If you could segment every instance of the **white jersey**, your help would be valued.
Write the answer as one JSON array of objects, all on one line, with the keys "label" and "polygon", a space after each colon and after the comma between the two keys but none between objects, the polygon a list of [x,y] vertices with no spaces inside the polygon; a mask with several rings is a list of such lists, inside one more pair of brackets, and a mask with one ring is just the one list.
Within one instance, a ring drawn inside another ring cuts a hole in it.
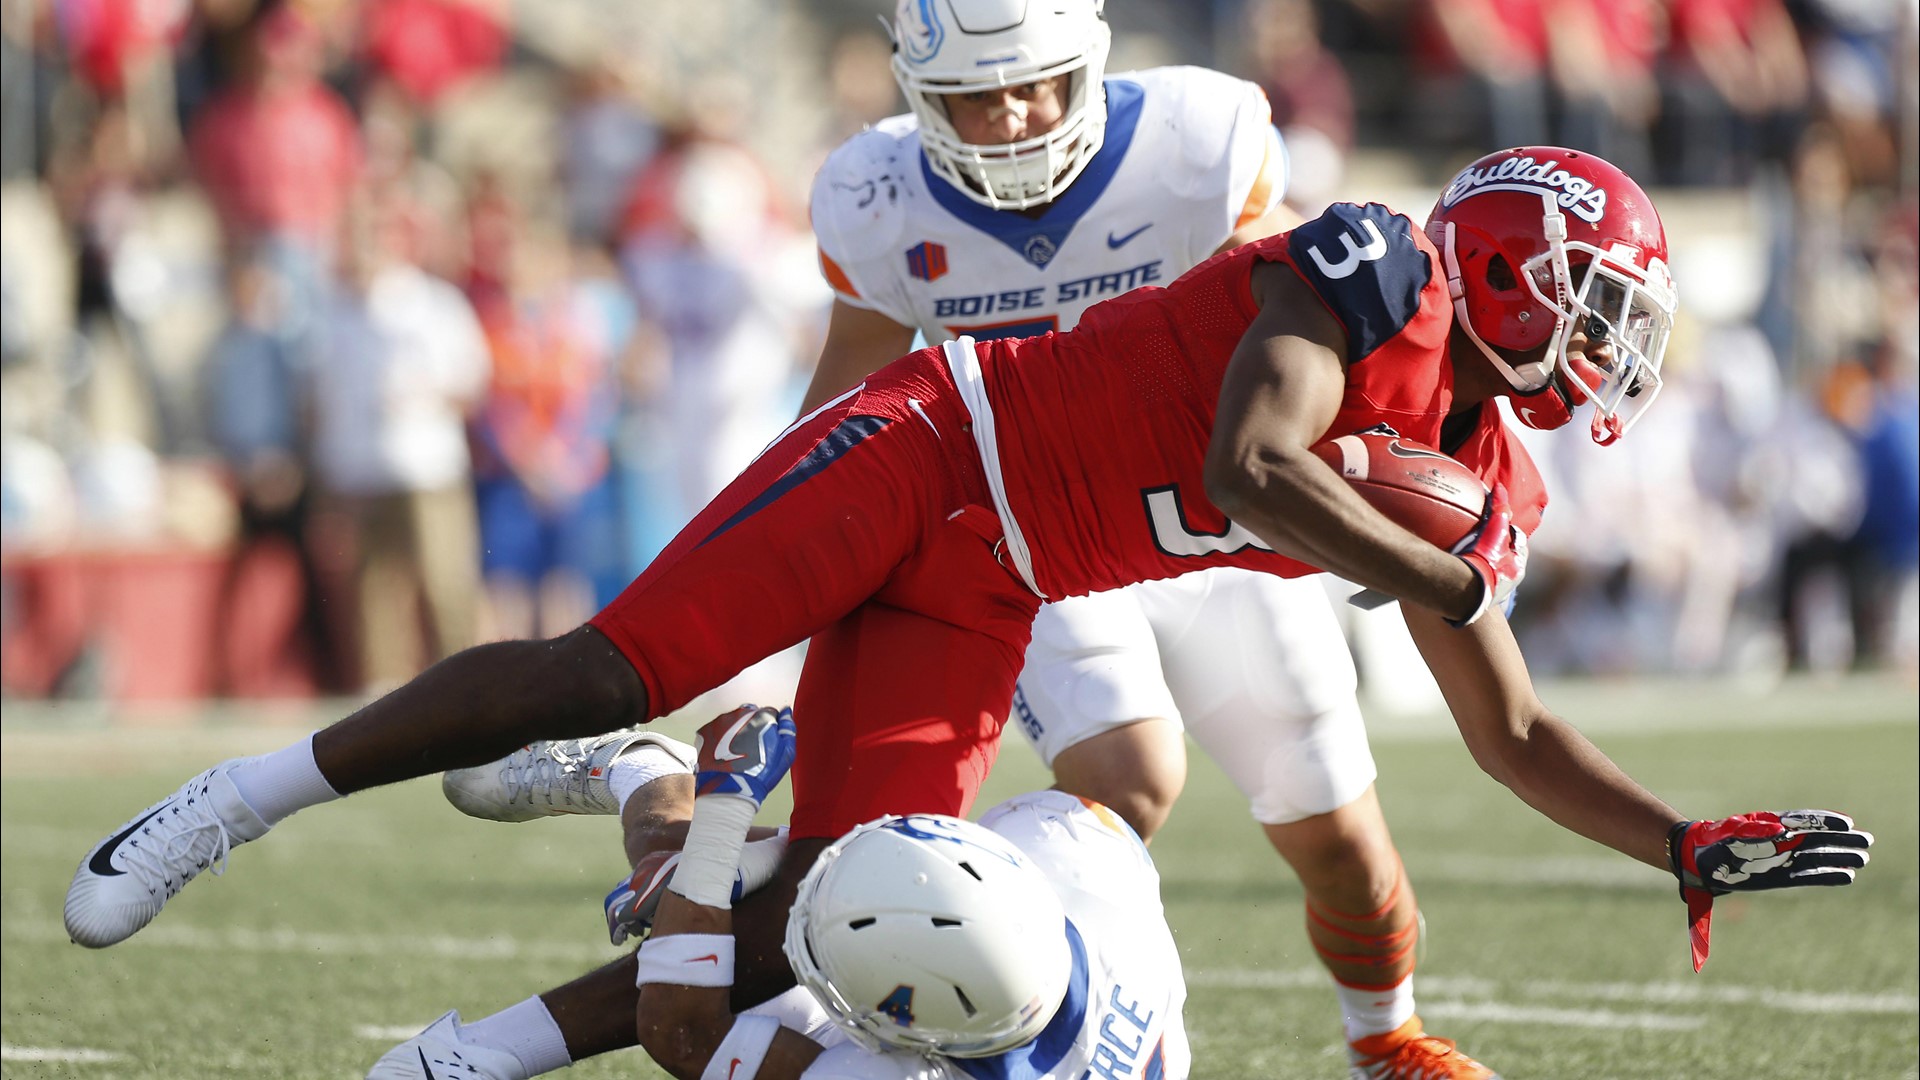
[{"label": "white jersey", "polygon": [[979,823],[1011,841],[1033,860],[1058,891],[1070,927],[1073,967],[1067,998],[1045,1030],[1034,1041],[1006,1054],[974,1059],[932,1058],[898,1050],[875,1052],[850,1041],[836,1027],[826,1041],[834,1044],[803,1073],[804,1080],[1080,1080],[1184,1080],[1190,1069],[1190,1052],[1181,1018],[1186,992],[1177,950],[1161,905],[1158,874],[1144,845],[1115,813],[1056,790],[1018,796],[983,814]]},{"label": "white jersey", "polygon": [[1263,91],[1252,83],[1202,68],[1169,67],[1111,76],[1106,82],[1108,119],[1102,147],[1062,197],[1033,213],[990,210],[927,171],[913,115],[893,117],[843,143],[827,160],[814,182],[810,209],[823,271],[839,300],[919,329],[930,343],[969,334],[977,340],[1038,334],[1072,327],[1088,306],[1139,286],[1168,283],[1213,253],[1235,230],[1277,206],[1286,189],[1287,161]]}]

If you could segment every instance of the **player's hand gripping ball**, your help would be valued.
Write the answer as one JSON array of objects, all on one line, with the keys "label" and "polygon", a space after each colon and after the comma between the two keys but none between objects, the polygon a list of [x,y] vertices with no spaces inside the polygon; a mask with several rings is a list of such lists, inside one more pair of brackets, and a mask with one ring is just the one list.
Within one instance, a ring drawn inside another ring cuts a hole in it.
[{"label": "player's hand gripping ball", "polygon": [[1321,442],[1312,451],[1334,468],[1368,503],[1398,525],[1448,552],[1479,529],[1487,514],[1489,493],[1479,477],[1469,468],[1443,452],[1401,436],[1389,428],[1378,427]]},{"label": "player's hand gripping ball", "polygon": [[759,807],[785,776],[794,761],[796,750],[796,729],[791,711],[744,705],[707,723],[696,733],[697,755],[695,770],[696,797],[717,794],[746,798]]}]

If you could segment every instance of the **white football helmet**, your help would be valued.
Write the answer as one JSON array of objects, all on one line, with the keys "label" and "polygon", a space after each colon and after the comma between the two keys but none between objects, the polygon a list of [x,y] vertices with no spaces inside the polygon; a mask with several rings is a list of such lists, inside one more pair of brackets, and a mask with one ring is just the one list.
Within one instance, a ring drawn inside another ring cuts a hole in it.
[{"label": "white football helmet", "polygon": [[1072,966],[1061,903],[1045,876],[1018,848],[986,828],[939,814],[881,818],[858,827],[824,850],[801,884],[787,926],[785,951],[797,977],[854,1040],[876,1051],[886,1046],[958,1058],[982,1057],[1017,1047],[1035,1038],[1051,1020],[1067,992]]},{"label": "white football helmet", "polygon": [[[892,67],[905,96],[918,119],[921,140],[930,168],[972,199],[994,209],[1023,209],[1050,202],[1064,192],[1102,146],[1107,118],[1103,79],[1112,34],[1102,15],[1103,0],[900,0],[890,32],[894,43]],[[1008,145],[963,143],[951,122],[942,96],[1017,85],[1069,74],[1068,103],[1060,122],[1051,132]]]}]

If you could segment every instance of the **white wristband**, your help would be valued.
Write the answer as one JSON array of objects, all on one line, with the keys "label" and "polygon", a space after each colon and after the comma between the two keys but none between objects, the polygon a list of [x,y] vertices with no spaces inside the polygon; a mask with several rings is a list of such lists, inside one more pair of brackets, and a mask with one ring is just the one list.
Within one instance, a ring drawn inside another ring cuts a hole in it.
[{"label": "white wristband", "polygon": [[726,1036],[715,1050],[701,1076],[701,1080],[753,1080],[766,1057],[773,1041],[781,1027],[779,1021],[769,1016],[743,1015],[738,1017]]},{"label": "white wristband", "polygon": [[729,987],[733,984],[735,944],[731,934],[676,934],[649,938],[637,952],[638,967],[635,981],[636,987],[655,983],[702,987]]},{"label": "white wristband", "polygon": [[751,799],[732,795],[711,794],[698,797],[687,833],[679,866],[667,888],[694,903],[721,909],[729,909],[746,836],[758,807]]}]

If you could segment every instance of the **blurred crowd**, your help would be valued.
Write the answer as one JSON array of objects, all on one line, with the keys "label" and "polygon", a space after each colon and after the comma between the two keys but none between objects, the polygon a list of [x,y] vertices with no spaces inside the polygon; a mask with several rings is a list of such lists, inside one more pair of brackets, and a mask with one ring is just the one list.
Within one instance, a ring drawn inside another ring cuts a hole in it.
[{"label": "blurred crowd", "polygon": [[[783,4],[775,26],[742,0],[687,8],[639,0],[622,33],[597,25],[601,5],[454,0],[5,0],[0,213],[0,488],[6,693],[28,695],[124,693],[124,671],[163,656],[195,670],[167,685],[206,696],[357,691],[393,684],[439,656],[483,639],[561,632],[607,601],[793,414],[823,331],[826,302],[801,208],[814,166],[840,139],[899,109],[875,0]],[[1916,32],[1913,0],[1252,0],[1201,5],[1111,0],[1116,69],[1163,62],[1207,63],[1262,83],[1293,155],[1294,203],[1309,214],[1380,177],[1431,194],[1450,169],[1492,145],[1555,142],[1599,151],[1662,191],[1687,318],[1661,406],[1621,446],[1600,451],[1573,437],[1536,441],[1555,499],[1517,619],[1541,670],[1579,672],[1772,670],[1915,664],[1915,578],[1920,559],[1920,391],[1916,391]],[[701,51],[675,21],[701,18],[734,44]]]}]

